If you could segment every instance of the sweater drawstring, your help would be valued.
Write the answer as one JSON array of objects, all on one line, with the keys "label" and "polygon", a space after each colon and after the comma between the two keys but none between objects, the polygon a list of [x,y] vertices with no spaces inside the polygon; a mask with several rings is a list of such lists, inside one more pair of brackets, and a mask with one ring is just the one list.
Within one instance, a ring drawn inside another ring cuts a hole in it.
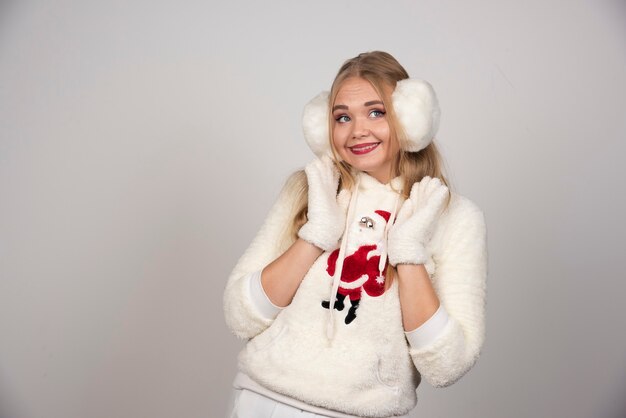
[{"label": "sweater drawstring", "polygon": [[349,203],[344,230],[344,233],[342,237],[337,262],[337,268],[333,280],[333,284],[330,297],[329,306],[329,318],[327,326],[327,336],[329,340],[332,340],[335,332],[334,321],[334,305],[342,274],[346,248],[348,240],[349,228],[350,223],[353,217],[353,213],[355,209],[357,197],[359,191],[360,177],[357,177],[357,181]]}]

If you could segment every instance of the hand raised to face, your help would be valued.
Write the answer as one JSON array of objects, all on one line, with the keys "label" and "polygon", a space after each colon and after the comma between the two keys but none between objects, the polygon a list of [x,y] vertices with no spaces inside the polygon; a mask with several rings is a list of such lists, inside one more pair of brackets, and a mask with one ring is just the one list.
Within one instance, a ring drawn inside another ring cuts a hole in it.
[{"label": "hand raised to face", "polygon": [[419,182],[415,183],[412,187],[409,198],[404,203],[399,212],[395,223],[389,232],[388,241],[388,249],[389,261],[394,267],[398,264],[424,264],[427,260],[428,255],[426,254],[425,247],[442,208],[449,190],[439,179],[426,176]]}]

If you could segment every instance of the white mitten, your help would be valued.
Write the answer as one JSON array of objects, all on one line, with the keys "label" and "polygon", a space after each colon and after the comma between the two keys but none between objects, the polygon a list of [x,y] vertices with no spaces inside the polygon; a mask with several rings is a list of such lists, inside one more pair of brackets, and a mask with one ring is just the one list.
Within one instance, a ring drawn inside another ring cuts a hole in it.
[{"label": "white mitten", "polygon": [[338,247],[338,243],[344,231],[346,218],[345,209],[345,203],[349,196],[349,192],[343,191],[337,197],[337,190],[340,173],[329,156],[323,156],[308,164],[305,168],[308,184],[308,222],[299,229],[298,236],[302,239],[326,251],[332,250]]},{"label": "white mitten", "polygon": [[411,190],[409,198],[405,201],[400,210],[395,223],[391,228],[388,235],[388,251],[389,261],[392,266],[399,264],[424,264],[428,257],[425,247],[436,221],[445,201],[448,189],[439,179],[426,176],[419,182],[414,184]]}]

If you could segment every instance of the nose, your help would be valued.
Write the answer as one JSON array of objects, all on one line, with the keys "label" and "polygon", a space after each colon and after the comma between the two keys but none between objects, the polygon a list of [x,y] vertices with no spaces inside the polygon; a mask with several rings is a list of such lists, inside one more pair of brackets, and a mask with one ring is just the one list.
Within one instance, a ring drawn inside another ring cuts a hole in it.
[{"label": "nose", "polygon": [[357,139],[360,138],[368,136],[370,134],[369,125],[367,120],[362,118],[356,118],[354,121],[352,134],[353,138]]}]

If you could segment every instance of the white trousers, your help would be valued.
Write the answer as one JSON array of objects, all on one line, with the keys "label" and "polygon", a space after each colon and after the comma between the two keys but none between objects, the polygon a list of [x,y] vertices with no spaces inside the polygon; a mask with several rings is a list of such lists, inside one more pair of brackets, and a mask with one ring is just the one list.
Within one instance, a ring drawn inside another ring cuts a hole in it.
[{"label": "white trousers", "polygon": [[227,413],[227,418],[290,418],[294,417],[301,418],[311,418],[318,417],[325,418],[326,416],[317,414],[299,409],[295,407],[285,404],[246,389],[233,389],[229,402]]},{"label": "white trousers", "polygon": [[274,400],[249,390],[243,389],[233,389],[229,401],[226,418],[327,418],[327,415],[321,415],[306,411],[297,408]]}]

